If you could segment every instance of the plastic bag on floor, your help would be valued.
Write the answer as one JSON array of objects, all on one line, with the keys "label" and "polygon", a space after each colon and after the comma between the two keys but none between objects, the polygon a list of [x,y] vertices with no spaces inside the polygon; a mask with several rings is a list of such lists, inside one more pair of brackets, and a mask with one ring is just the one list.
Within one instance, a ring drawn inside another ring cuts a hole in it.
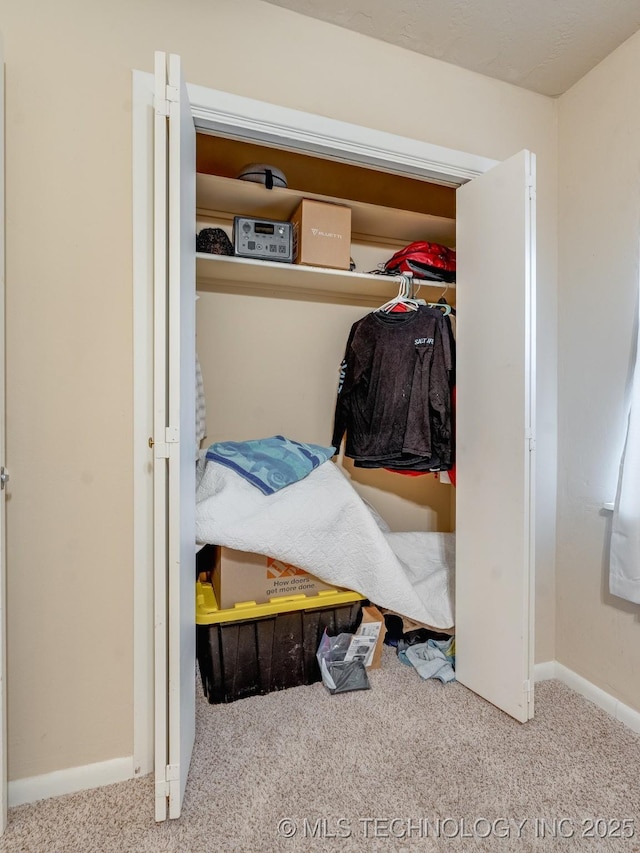
[{"label": "plastic bag on floor", "polygon": [[370,645],[365,641],[369,638],[358,637],[347,633],[340,634],[335,637],[329,637],[325,628],[317,653],[317,658],[320,668],[323,684],[332,694],[365,689],[370,689],[364,662],[370,650]]}]

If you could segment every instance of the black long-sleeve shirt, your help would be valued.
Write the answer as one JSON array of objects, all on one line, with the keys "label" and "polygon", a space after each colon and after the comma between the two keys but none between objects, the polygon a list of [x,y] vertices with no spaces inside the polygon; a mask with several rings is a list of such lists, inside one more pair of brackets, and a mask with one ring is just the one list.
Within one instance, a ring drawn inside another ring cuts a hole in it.
[{"label": "black long-sleeve shirt", "polygon": [[447,468],[452,460],[450,372],[452,367],[451,341],[448,327],[440,310],[422,306],[416,311],[393,314],[373,312],[352,325],[341,370],[341,379],[336,408],[332,444],[338,449],[346,430],[347,436],[345,454],[368,467],[390,467]]}]

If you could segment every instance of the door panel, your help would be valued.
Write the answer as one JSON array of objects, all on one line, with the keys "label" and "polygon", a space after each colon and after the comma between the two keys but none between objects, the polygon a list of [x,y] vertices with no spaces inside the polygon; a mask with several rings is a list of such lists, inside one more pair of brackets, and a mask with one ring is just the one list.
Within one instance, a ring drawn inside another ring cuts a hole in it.
[{"label": "door panel", "polygon": [[162,53],[155,54],[154,168],[154,426],[153,520],[154,524],[154,751],[155,817],[158,822],[167,818],[167,794],[166,769],[168,762],[168,717],[167,572],[168,568],[167,547],[167,506],[168,464],[166,452],[166,432],[168,423],[167,376],[167,298],[168,276],[167,252],[168,204],[168,127],[166,111],[160,107],[167,85],[166,56]]},{"label": "door panel", "polygon": [[155,820],[169,818],[180,816],[195,734],[195,254],[195,130],[178,56],[156,53],[154,152],[154,588],[155,702]]},{"label": "door panel", "polygon": [[4,832],[7,820],[7,748],[6,679],[6,545],[5,525],[6,515],[5,503],[6,485],[8,474],[5,469],[5,343],[4,339],[5,319],[5,238],[4,137],[4,67],[3,44],[0,36],[0,481],[0,678],[0,835]]},{"label": "door panel", "polygon": [[176,819],[180,814],[195,737],[195,467],[196,459],[195,384],[195,129],[179,57],[173,54],[169,58],[169,238],[169,387],[169,430],[178,429],[178,436],[169,435],[169,648],[169,761],[170,769],[169,816]]},{"label": "door panel", "polygon": [[518,720],[525,721],[533,715],[533,518],[535,325],[535,223],[534,154],[523,151],[457,190],[457,385],[456,600],[456,676],[459,681]]}]

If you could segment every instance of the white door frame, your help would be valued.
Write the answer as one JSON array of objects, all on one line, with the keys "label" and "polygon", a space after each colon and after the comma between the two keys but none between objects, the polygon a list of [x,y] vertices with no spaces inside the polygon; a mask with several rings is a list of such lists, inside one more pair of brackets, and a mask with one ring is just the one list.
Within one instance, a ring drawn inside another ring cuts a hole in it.
[{"label": "white door frame", "polygon": [[[153,105],[154,75],[149,73],[133,71],[133,186],[134,388],[134,773],[142,776],[153,769],[154,694],[153,689],[153,458],[147,441],[153,434],[152,402],[153,380]],[[187,86],[196,128],[235,138],[315,154],[388,172],[423,178],[452,186],[458,186],[492,168],[498,161],[401,136],[199,86]]]}]

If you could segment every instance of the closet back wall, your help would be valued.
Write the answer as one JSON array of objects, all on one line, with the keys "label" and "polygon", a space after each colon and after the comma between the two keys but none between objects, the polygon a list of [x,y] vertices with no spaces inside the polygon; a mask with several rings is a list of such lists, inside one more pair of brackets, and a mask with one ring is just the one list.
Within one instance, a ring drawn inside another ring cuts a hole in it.
[{"label": "closet back wall", "polygon": [[[207,407],[207,443],[220,440],[244,440],[282,434],[297,440],[329,445],[331,439],[339,369],[351,325],[370,311],[367,307],[256,296],[200,292],[197,308],[197,348],[202,367]],[[452,530],[452,487],[439,484],[432,475],[416,478],[380,471],[367,471],[355,468],[346,460],[348,475],[361,495],[374,505],[393,530]]]},{"label": "closet back wall", "polygon": [[[553,524],[555,513],[555,463],[556,101],[255,0],[187,0],[112,0],[108,4],[83,0],[1,0],[6,65],[7,347],[8,464],[11,472],[8,507],[8,627],[9,771],[11,780],[128,757],[133,755],[133,597],[135,560],[133,532],[133,305],[131,69],[153,72],[153,51],[159,49],[181,54],[187,81],[502,160],[528,146],[538,157],[538,275],[541,313],[538,372],[539,435],[537,574],[537,661],[554,658]],[[284,84],[265,91],[266,75]]]}]

